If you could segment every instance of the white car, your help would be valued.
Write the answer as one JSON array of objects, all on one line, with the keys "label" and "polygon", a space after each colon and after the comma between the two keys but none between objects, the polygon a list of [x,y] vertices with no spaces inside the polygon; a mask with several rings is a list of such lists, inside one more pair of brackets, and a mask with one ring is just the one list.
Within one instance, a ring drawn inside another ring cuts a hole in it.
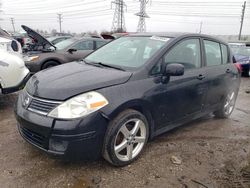
[{"label": "white car", "polygon": [[[8,48],[8,52],[6,49],[0,48],[0,93],[5,94],[6,94],[17,91],[23,88],[29,78],[29,71],[25,66],[24,62],[21,56],[18,55],[18,52],[14,52]],[[0,41],[0,46],[4,46],[5,44],[3,45]]]},{"label": "white car", "polygon": [[1,49],[14,53],[19,56],[22,57],[22,49],[21,44],[17,41],[11,38],[7,37],[0,36],[0,49]]}]

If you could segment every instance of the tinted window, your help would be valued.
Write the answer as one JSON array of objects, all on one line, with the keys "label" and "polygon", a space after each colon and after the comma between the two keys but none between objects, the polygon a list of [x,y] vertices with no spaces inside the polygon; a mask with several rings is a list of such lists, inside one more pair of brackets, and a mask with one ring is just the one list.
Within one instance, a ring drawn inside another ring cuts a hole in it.
[{"label": "tinted window", "polygon": [[222,60],[223,64],[229,63],[228,62],[228,49],[226,45],[221,44],[222,58]]},{"label": "tinted window", "polygon": [[96,41],[96,49],[97,49],[106,44],[106,42],[102,41]]},{"label": "tinted window", "polygon": [[171,49],[165,56],[164,59],[164,63],[179,63],[184,65],[185,69],[197,68],[201,66],[200,44],[199,39],[190,39],[183,41],[178,44]]},{"label": "tinted window", "polygon": [[93,50],[94,46],[93,48],[93,41],[82,41],[78,43],[73,46],[72,48],[79,50]]},{"label": "tinted window", "polygon": [[222,60],[221,55],[220,44],[216,42],[205,40],[204,41],[205,48],[206,60],[207,66],[220,65],[221,63],[221,58]]}]

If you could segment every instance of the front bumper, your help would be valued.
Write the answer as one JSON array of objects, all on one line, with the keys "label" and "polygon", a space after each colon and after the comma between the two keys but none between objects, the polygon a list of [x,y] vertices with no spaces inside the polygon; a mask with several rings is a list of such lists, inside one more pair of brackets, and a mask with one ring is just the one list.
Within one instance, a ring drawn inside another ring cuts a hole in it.
[{"label": "front bumper", "polygon": [[2,88],[2,93],[5,94],[12,93],[20,90],[24,88],[25,85],[31,76],[31,73],[28,73],[25,77],[20,83],[15,86],[7,88]]},{"label": "front bumper", "polygon": [[101,156],[104,137],[106,130],[108,122],[99,112],[94,113],[86,117],[81,119],[71,120],[58,120],[29,111],[22,106],[21,101],[20,95],[15,106],[15,113],[18,124],[18,129],[22,137],[28,142],[34,146],[47,153],[60,158],[65,159],[79,159],[96,160]]}]

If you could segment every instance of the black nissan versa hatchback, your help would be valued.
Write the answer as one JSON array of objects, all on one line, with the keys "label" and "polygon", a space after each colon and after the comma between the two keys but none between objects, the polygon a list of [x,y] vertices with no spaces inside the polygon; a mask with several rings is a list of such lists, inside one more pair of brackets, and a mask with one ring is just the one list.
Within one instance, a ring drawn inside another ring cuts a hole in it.
[{"label": "black nissan versa hatchback", "polygon": [[87,56],[84,60],[63,65],[39,72],[30,79],[25,88],[19,95],[15,109],[19,132],[25,140],[47,153],[69,159],[78,157],[90,159],[96,159],[101,156],[115,166],[123,166],[129,164],[139,157],[148,140],[156,136],[185,123],[210,113],[220,118],[228,118],[233,111],[239,88],[240,80],[239,71],[232,61],[232,55],[227,44],[219,40],[206,35],[169,33],[163,34],[151,34],[135,34],[126,36],[113,41]]}]

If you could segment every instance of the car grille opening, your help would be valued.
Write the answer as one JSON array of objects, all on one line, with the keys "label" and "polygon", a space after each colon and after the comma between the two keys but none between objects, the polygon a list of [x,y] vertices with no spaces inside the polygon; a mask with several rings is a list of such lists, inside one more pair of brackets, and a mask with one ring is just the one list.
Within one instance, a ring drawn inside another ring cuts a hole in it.
[{"label": "car grille opening", "polygon": [[44,100],[41,100],[36,98],[32,98],[32,99],[29,105],[28,110],[44,115],[46,115],[60,104],[60,102],[56,102]]},{"label": "car grille opening", "polygon": [[24,137],[29,141],[40,147],[45,148],[45,137],[35,132],[23,127],[20,127],[20,130],[23,136]]}]

